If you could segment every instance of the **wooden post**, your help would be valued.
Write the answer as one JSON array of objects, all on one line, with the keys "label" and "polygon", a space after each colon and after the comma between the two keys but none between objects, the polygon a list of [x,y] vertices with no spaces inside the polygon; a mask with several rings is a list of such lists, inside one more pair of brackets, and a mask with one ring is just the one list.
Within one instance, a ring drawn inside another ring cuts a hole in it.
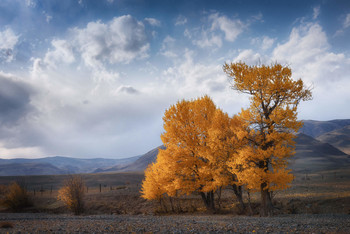
[{"label": "wooden post", "polygon": [[99,184],[99,189],[101,194],[102,187],[101,184]]}]

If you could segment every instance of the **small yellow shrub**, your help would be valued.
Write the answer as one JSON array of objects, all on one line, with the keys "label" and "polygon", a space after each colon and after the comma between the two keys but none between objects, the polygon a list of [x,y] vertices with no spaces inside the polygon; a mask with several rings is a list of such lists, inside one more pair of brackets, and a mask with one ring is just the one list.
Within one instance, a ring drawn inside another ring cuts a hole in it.
[{"label": "small yellow shrub", "polygon": [[2,204],[6,207],[14,211],[18,211],[31,205],[30,199],[26,189],[18,184],[18,183],[15,182],[10,185],[9,185],[2,201]]},{"label": "small yellow shrub", "polygon": [[85,193],[84,188],[84,184],[83,180],[81,176],[72,176],[70,177],[64,181],[64,185],[58,192],[58,200],[61,200],[70,210],[74,212],[75,216],[81,214],[84,210],[84,197]]}]

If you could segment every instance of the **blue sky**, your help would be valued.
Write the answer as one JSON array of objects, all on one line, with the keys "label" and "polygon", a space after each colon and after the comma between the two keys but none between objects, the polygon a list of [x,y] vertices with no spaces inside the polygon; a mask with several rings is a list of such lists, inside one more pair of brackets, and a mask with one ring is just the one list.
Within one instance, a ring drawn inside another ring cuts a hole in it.
[{"label": "blue sky", "polygon": [[221,66],[226,62],[243,61],[251,65],[277,62],[291,66],[294,78],[302,78],[307,85],[313,87],[314,100],[300,105],[299,118],[323,120],[350,118],[350,1],[325,0],[311,1],[281,1],[277,0],[245,1],[241,0],[225,1],[187,1],[55,0],[0,0],[0,158],[37,157],[60,155],[79,157],[128,157],[142,154],[161,144],[162,118],[164,111],[178,100],[193,98],[206,94],[212,97],[216,104],[231,115],[239,112],[241,108],[247,106],[249,97],[233,92]]}]

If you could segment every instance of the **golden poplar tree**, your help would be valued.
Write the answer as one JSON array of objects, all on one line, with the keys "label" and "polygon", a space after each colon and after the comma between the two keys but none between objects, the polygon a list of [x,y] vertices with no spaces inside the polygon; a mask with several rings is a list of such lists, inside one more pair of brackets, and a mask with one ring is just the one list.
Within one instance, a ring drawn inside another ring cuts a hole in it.
[{"label": "golden poplar tree", "polygon": [[[154,199],[152,193],[156,192],[159,195],[167,193],[170,196],[189,194],[196,192],[200,194],[207,209],[211,210],[215,210],[214,197],[214,193],[217,189],[227,186],[232,179],[232,174],[227,171],[226,163],[227,157],[231,156],[235,145],[229,140],[234,138],[230,129],[231,119],[219,109],[215,105],[208,95],[192,101],[183,100],[172,106],[166,111],[163,118],[165,132],[160,136],[166,148],[165,150],[160,150],[156,162],[146,172],[143,184],[143,197],[150,199]],[[151,191],[153,186],[160,185],[161,189],[155,188],[155,191]],[[220,145],[227,143],[231,144],[227,147]],[[153,180],[157,180],[161,177],[161,183]],[[159,175],[152,175],[153,172]],[[154,168],[158,168],[156,172]]]},{"label": "golden poplar tree", "polygon": [[160,155],[160,158],[168,162],[173,162],[171,169],[175,174],[174,179],[169,187],[181,194],[190,194],[196,191],[199,192],[207,208],[213,211],[214,207],[214,194],[215,188],[209,185],[213,179],[212,172],[209,162],[204,153],[207,146],[208,130],[211,124],[215,112],[217,108],[213,102],[207,95],[194,101],[189,101],[183,100],[172,106],[164,113],[164,133],[160,136],[166,148],[164,153]]},{"label": "golden poplar tree", "polygon": [[230,118],[228,114],[221,111],[222,110],[217,110],[215,114],[213,119],[212,124],[208,131],[208,147],[206,147],[206,158],[211,162],[211,166],[213,174],[213,187],[225,188],[229,185],[233,190],[243,210],[245,206],[243,202],[242,183],[237,180],[237,176],[231,172],[229,166],[228,161],[234,161],[237,156],[237,152],[241,146],[242,142],[236,135],[242,132],[240,119],[235,116]]},{"label": "golden poplar tree", "polygon": [[300,101],[305,101],[311,99],[311,90],[305,87],[301,79],[296,81],[291,78],[291,69],[278,64],[274,64],[270,66],[249,66],[244,63],[233,63],[224,65],[224,71],[233,81],[233,89],[246,94],[250,95],[250,107],[242,110],[239,116],[243,123],[242,127],[246,129],[245,133],[240,133],[240,138],[246,140],[245,146],[240,149],[236,158],[228,163],[232,173],[236,175],[239,181],[252,191],[261,191],[261,216],[272,215],[271,191],[279,189],[285,189],[293,179],[293,176],[287,168],[287,159],[294,154],[294,140],[295,134],[302,125],[301,121],[297,121],[297,108]]}]

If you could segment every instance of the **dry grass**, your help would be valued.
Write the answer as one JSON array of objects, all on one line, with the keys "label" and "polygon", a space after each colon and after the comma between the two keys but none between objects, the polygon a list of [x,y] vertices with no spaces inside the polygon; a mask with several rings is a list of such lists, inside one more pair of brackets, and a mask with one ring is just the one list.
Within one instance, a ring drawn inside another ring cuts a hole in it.
[{"label": "dry grass", "polygon": [[[85,214],[162,214],[166,212],[175,213],[202,213],[206,212],[201,200],[200,196],[193,195],[180,197],[172,200],[166,199],[162,208],[157,201],[147,201],[140,197],[140,185],[143,178],[143,174],[123,173],[111,173],[109,174],[97,174],[83,175],[87,184],[85,200]],[[305,174],[297,174],[291,188],[284,191],[275,192],[274,197],[275,213],[307,213],[311,214],[322,213],[337,213],[350,214],[350,172],[346,171],[330,171],[324,172],[322,177],[320,173],[307,175],[307,179],[305,179]],[[46,189],[43,193],[36,191],[35,197],[32,190],[31,192],[33,199],[35,211],[58,213],[67,212],[63,203],[56,200],[57,194],[57,190],[55,186],[53,190]],[[220,204],[216,200],[216,206],[222,208],[217,212],[223,214],[229,213],[232,214],[245,214],[241,210],[231,190],[224,190]],[[258,214],[260,198],[259,193],[251,194],[251,201],[254,214]],[[246,192],[243,197],[246,204],[248,202]],[[46,181],[44,185],[49,187],[50,181]],[[29,187],[32,185],[26,180]],[[99,185],[101,183],[101,193]],[[57,181],[50,182],[57,183]]]}]

